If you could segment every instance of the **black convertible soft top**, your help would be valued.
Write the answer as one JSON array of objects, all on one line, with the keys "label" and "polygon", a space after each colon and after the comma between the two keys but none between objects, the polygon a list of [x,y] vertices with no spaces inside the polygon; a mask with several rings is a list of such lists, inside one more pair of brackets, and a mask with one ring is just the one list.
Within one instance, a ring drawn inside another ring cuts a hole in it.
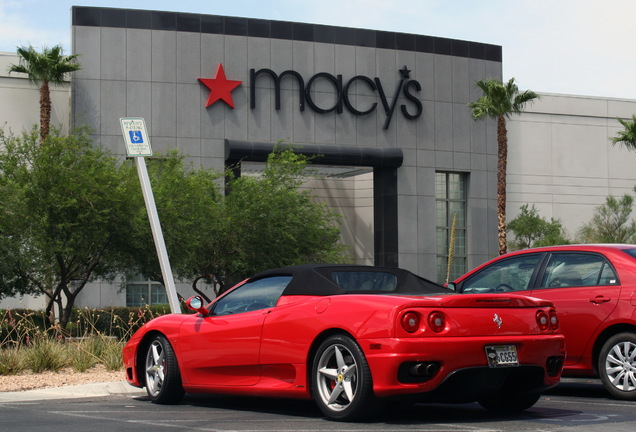
[{"label": "black convertible soft top", "polygon": [[254,276],[249,280],[255,280],[267,277],[282,275],[292,276],[292,279],[283,292],[282,296],[299,295],[324,296],[346,294],[424,295],[453,294],[453,291],[436,283],[418,276],[407,270],[398,268],[357,265],[321,264],[308,264],[267,270]]}]

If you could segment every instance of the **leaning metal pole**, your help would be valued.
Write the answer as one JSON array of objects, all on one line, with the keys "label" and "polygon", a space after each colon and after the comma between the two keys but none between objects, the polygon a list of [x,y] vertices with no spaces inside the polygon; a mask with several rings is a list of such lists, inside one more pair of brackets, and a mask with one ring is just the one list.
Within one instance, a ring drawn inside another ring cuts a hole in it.
[{"label": "leaning metal pole", "polygon": [[181,310],[177,294],[173,276],[161,227],[151,186],[144,157],[135,157],[136,165],[142,188],[143,195],[150,223],[154,241],[160,264],[163,280],[167,291],[170,308],[172,313],[181,313]]}]

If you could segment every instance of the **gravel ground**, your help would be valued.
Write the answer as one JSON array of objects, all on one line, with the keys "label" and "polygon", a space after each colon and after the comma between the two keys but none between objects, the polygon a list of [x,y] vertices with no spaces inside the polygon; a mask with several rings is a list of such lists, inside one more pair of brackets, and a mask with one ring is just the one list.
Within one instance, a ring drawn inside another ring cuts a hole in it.
[{"label": "gravel ground", "polygon": [[0,392],[7,392],[31,390],[94,383],[111,382],[124,381],[125,377],[123,370],[117,371],[108,371],[101,365],[99,365],[85,372],[76,372],[69,368],[56,372],[49,371],[35,374],[30,371],[14,375],[0,375]]}]

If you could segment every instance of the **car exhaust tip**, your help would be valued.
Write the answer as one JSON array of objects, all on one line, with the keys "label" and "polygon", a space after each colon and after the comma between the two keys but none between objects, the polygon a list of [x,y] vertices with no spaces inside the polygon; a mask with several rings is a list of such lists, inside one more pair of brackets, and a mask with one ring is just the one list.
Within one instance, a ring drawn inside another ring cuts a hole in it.
[{"label": "car exhaust tip", "polygon": [[546,365],[546,373],[551,377],[555,377],[559,375],[562,371],[564,364],[564,356],[552,356],[547,358]]},{"label": "car exhaust tip", "polygon": [[401,365],[398,378],[400,382],[407,383],[414,383],[427,381],[435,376],[439,371],[441,366],[439,362],[433,361],[427,362],[408,362]]}]

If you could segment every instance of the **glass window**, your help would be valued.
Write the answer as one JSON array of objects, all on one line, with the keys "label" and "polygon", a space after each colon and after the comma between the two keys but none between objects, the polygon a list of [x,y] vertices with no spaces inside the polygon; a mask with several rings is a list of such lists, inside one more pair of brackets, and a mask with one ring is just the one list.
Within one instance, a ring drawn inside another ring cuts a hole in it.
[{"label": "glass window", "polygon": [[602,269],[599,281],[599,285],[615,285],[619,284],[618,278],[612,267],[610,266],[608,262],[605,262]]},{"label": "glass window", "polygon": [[135,275],[126,283],[126,306],[131,307],[142,307],[147,305],[164,304],[169,304],[166,291],[164,286],[158,282],[154,282],[140,275]]},{"label": "glass window", "polygon": [[441,284],[455,279],[467,271],[466,256],[467,251],[466,244],[466,213],[467,205],[466,192],[467,176],[463,173],[437,172],[435,180],[436,202],[437,250],[437,279]]},{"label": "glass window", "polygon": [[167,293],[165,288],[162,284],[154,283],[150,285],[151,294],[150,296],[151,300],[151,304],[168,304],[169,302],[167,297]]},{"label": "glass window", "polygon": [[341,288],[346,291],[370,291],[391,292],[395,291],[397,284],[397,278],[394,274],[382,272],[351,271],[349,272],[333,272],[331,275],[332,280]]},{"label": "glass window", "polygon": [[126,305],[130,307],[135,307],[144,306],[148,304],[148,298],[147,286],[142,284],[128,284],[126,288]]},{"label": "glass window", "polygon": [[615,273],[605,258],[599,255],[586,253],[555,253],[550,256],[541,285],[544,288],[571,287],[606,285],[617,284],[618,281]]},{"label": "glass window", "polygon": [[274,276],[248,282],[240,286],[218,300],[214,305],[213,315],[225,315],[258,310],[274,307],[282,293],[292,279],[292,276]]},{"label": "glass window", "polygon": [[465,281],[462,286],[462,293],[469,293],[500,292],[513,291],[521,291],[529,289],[529,285],[534,271],[541,257],[541,254],[528,254],[514,257],[497,262],[483,269]]},{"label": "glass window", "polygon": [[623,252],[629,255],[633,258],[636,258],[636,249],[632,248],[628,249],[623,249]]}]

